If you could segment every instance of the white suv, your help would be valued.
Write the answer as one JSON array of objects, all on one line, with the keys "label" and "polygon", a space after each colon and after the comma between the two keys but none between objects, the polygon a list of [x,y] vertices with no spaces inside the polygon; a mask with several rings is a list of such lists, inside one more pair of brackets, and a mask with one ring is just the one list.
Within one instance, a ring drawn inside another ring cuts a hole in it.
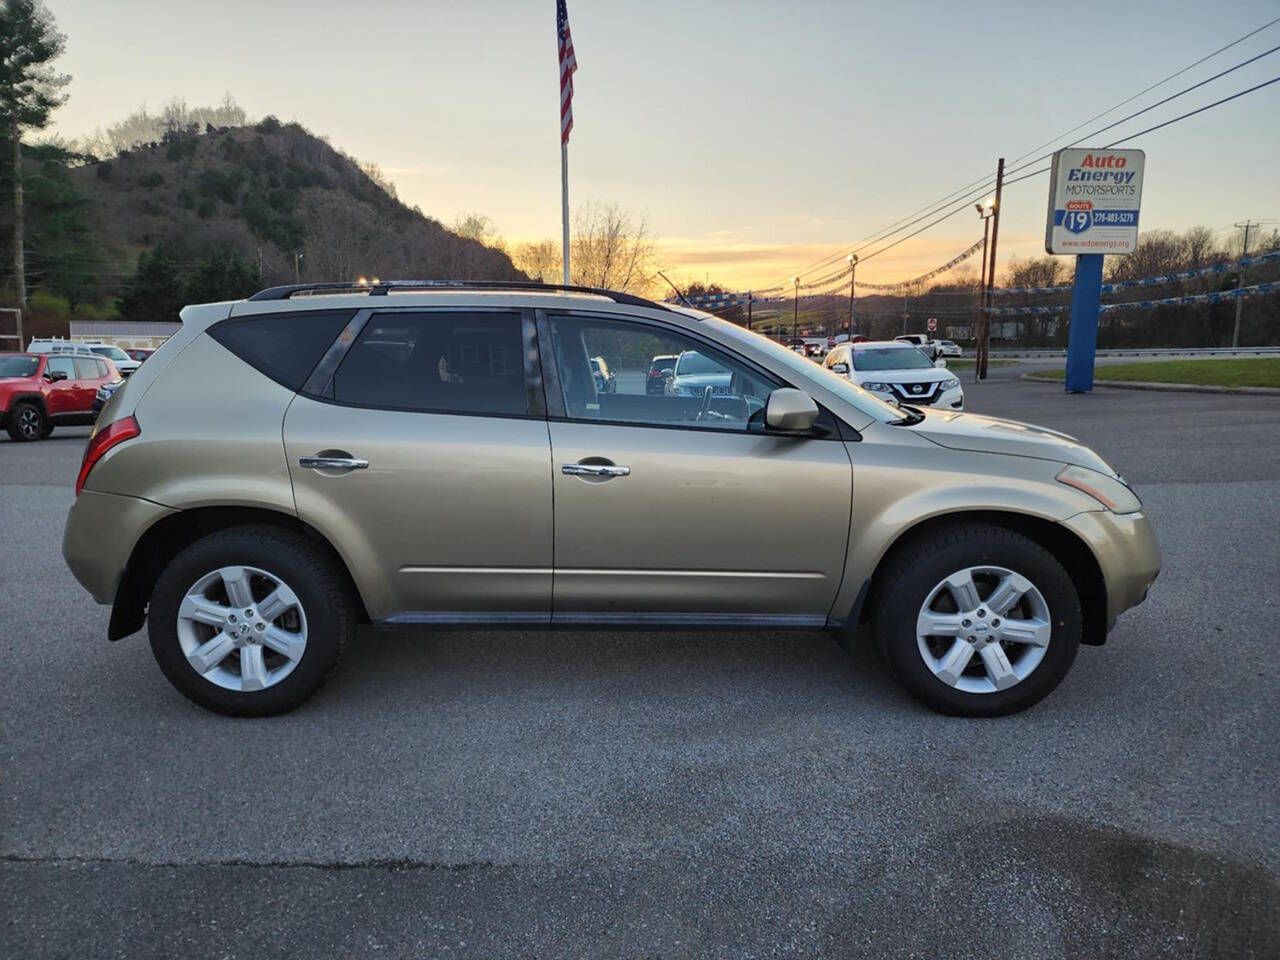
[{"label": "white suv", "polygon": [[120,347],[99,341],[72,341],[60,338],[32,339],[28,347],[28,353],[50,353],[105,357],[111,360],[122,377],[128,377],[141,366],[141,362],[133,359]]},{"label": "white suv", "polygon": [[895,341],[870,341],[838,345],[827,356],[824,365],[834,373],[842,375],[863,388],[898,403],[947,409],[963,410],[964,396],[959,379],[947,370],[945,360],[931,360],[921,349],[908,343]]}]

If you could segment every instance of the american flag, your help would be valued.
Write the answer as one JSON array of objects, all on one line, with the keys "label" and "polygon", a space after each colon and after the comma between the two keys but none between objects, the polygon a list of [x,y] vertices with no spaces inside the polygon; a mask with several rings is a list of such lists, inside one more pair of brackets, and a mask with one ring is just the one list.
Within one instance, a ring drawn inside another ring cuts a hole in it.
[{"label": "american flag", "polygon": [[562,145],[567,144],[573,125],[572,105],[573,89],[572,77],[577,68],[576,59],[570,31],[565,0],[557,0],[557,25],[560,74],[560,105]]}]

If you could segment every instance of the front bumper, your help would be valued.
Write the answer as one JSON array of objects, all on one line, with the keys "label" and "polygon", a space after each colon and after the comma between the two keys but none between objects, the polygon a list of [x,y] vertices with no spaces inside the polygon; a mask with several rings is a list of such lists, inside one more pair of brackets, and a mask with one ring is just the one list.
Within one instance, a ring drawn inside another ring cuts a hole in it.
[{"label": "front bumper", "polygon": [[135,546],[142,534],[161,518],[177,511],[143,499],[85,490],[74,502],[68,515],[63,541],[63,556],[77,581],[101,604],[110,604],[114,601],[119,583]]},{"label": "front bumper", "polygon": [[1144,511],[1128,514],[1115,514],[1108,511],[1091,511],[1066,519],[1063,523],[1087,543],[1098,562],[1105,584],[1107,599],[1107,618],[1109,622],[1143,601],[1161,569],[1162,557],[1152,524]]}]

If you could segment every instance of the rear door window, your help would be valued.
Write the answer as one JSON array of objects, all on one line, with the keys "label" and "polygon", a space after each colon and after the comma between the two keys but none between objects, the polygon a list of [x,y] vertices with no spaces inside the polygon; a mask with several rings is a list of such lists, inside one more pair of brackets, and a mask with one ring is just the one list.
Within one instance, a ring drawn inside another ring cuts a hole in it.
[{"label": "rear door window", "polygon": [[210,329],[210,335],[231,352],[275,381],[292,390],[299,390],[332,343],[354,315],[352,311],[325,311],[269,314],[224,320]]},{"label": "rear door window", "polygon": [[98,361],[90,358],[75,358],[76,379],[85,380],[92,380],[99,378],[98,367]]},{"label": "rear door window", "polygon": [[335,372],[329,394],[337,402],[361,406],[439,413],[523,416],[530,414],[522,345],[522,318],[516,313],[431,311],[422,313],[387,313],[371,317]]}]

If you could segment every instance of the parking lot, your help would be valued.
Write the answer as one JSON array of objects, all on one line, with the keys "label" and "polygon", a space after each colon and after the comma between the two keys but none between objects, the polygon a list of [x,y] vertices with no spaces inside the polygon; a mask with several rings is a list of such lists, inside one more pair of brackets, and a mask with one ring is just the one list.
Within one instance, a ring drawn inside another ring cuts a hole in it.
[{"label": "parking lot", "polygon": [[334,680],[295,714],[237,722],[194,707],[171,688],[154,665],[144,633],[109,645],[107,615],[72,579],[59,554],[63,524],[87,429],[60,429],[45,443],[0,443],[0,648],[10,668],[0,699],[0,893],[6,906],[0,949],[5,957],[531,956],[918,957],[1274,957],[1280,954],[1280,670],[1280,405],[1275,398],[1105,390],[1070,398],[1054,386],[1017,380],[1025,366],[992,369],[992,382],[968,390],[968,409],[1060,428],[1091,444],[1133,483],[1157,525],[1166,565],[1147,602],[1123,618],[1104,648],[1083,648],[1064,684],[1037,708],[1003,720],[964,720],[930,714],[900,693],[861,639],[848,654],[825,633],[365,632]]}]

